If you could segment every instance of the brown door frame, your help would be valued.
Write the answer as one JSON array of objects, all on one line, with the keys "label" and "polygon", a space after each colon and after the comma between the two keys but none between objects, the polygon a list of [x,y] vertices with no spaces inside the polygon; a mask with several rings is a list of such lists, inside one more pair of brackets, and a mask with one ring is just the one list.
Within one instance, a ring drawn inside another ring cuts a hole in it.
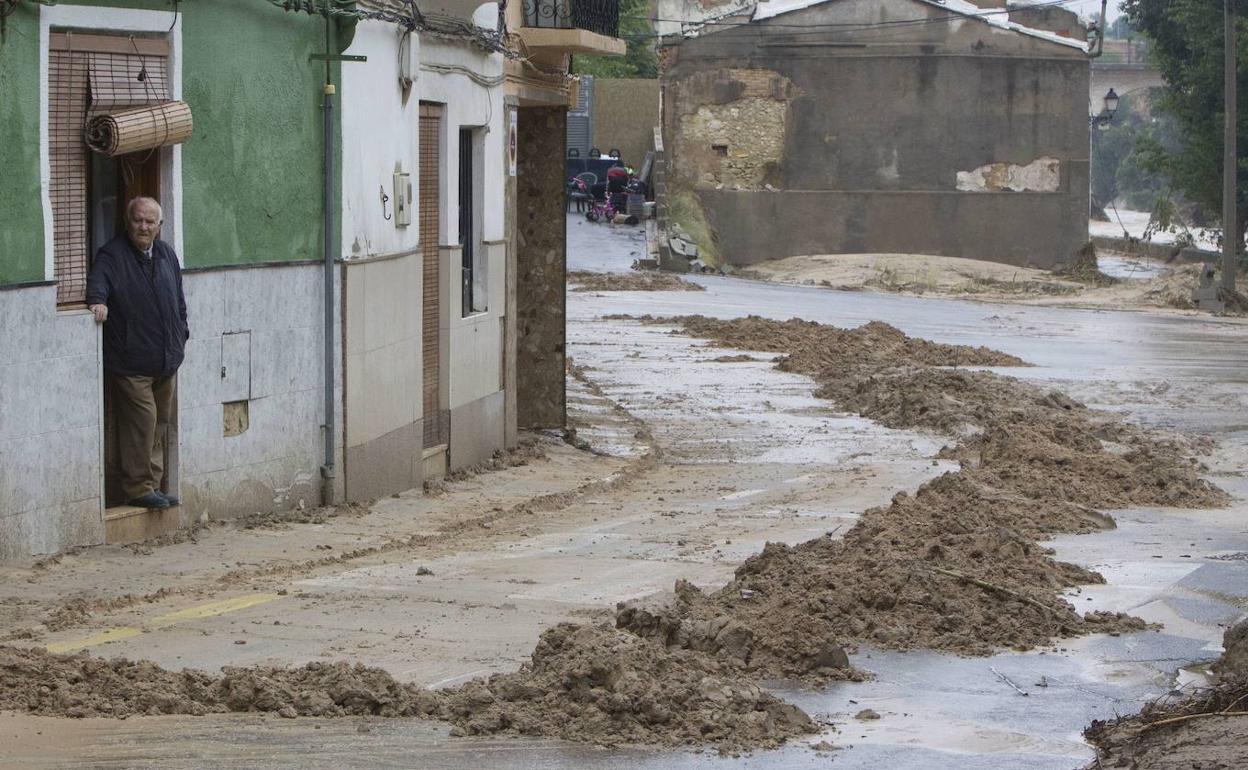
[{"label": "brown door frame", "polygon": [[426,450],[449,443],[449,419],[441,400],[441,382],[445,358],[441,340],[444,311],[441,294],[442,280],[440,245],[441,232],[442,162],[445,149],[442,135],[444,110],[442,105],[422,102],[420,106],[419,123],[418,171],[419,193],[418,209],[420,248],[422,260],[422,414],[423,434],[422,447]]}]

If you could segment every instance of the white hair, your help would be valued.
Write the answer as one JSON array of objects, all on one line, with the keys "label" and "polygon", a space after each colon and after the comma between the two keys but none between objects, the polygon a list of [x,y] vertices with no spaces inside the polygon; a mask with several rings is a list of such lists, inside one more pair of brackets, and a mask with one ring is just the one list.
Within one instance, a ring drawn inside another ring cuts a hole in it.
[{"label": "white hair", "polygon": [[151,197],[143,196],[139,196],[130,200],[126,208],[126,216],[128,220],[132,218],[135,209],[141,204],[149,204],[155,206],[158,212],[158,221],[163,222],[163,209],[159,201]]}]

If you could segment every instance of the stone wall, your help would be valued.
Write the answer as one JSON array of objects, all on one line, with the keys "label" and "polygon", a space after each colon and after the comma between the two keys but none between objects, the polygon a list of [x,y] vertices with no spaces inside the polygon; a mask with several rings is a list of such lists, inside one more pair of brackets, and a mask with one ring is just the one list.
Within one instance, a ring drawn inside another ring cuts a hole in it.
[{"label": "stone wall", "polygon": [[551,160],[564,158],[566,139],[566,107],[520,107],[518,121],[518,172],[516,188],[517,227],[517,420],[520,428],[563,428],[566,421],[565,377],[565,296],[566,262],[565,195],[562,163]]},{"label": "stone wall", "polygon": [[[1076,46],[1004,29],[970,17],[956,24],[904,25],[882,33],[877,22],[947,16],[947,11],[911,0],[841,0],[718,31],[706,31],[671,48],[664,73],[665,121],[671,189],[695,194],[714,228],[717,250],[730,265],[801,254],[899,250],[1049,267],[1063,263],[1086,241],[1088,134],[1087,110],[1088,60]],[[869,23],[861,32],[844,32],[841,27]]]}]

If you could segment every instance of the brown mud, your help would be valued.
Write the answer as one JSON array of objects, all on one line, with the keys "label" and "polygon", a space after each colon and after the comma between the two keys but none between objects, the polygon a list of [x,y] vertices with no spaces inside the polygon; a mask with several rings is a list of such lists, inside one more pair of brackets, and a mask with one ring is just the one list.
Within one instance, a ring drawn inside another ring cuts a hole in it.
[{"label": "brown mud", "polygon": [[1080,614],[1059,594],[1063,589],[1104,580],[1097,573],[1056,560],[1040,541],[1054,534],[1113,527],[1113,519],[1096,509],[1146,505],[1209,507],[1227,503],[1227,495],[1201,478],[1184,442],[1161,437],[1089,409],[1062,394],[987,371],[958,371],[933,367],[1020,365],[1020,359],[996,351],[919,341],[882,322],[847,331],[796,320],[780,322],[756,317],[726,321],[696,316],[642,321],[677,326],[684,332],[722,347],[783,353],[777,367],[813,376],[819,386],[817,394],[891,427],[935,429],[964,436],[941,454],[960,461],[962,468],[922,485],[915,494],[899,493],[889,505],[868,510],[843,538],[824,537],[793,546],[773,543],[743,564],[728,585],[707,595],[686,585],[668,597],[620,606],[618,625],[672,645],[707,651],[756,676],[820,680],[858,676],[835,651],[860,642],[896,649],[925,648],[984,656],[1000,646],[1026,650],[1060,637],[1099,632],[1118,633],[1145,628],[1141,620],[1118,614]]},{"label": "brown mud", "polygon": [[604,273],[587,271],[570,271],[567,276],[568,282],[575,285],[569,290],[576,292],[611,291],[705,291],[704,287],[699,284],[687,281],[672,273],[657,272]]},{"label": "brown mud", "polygon": [[299,668],[224,668],[219,676],[190,669],[174,673],[149,662],[95,658],[87,655],[59,656],[36,650],[0,646],[0,710],[16,710],[38,715],[80,718],[252,712],[275,713],[286,718],[359,716],[432,718],[451,722],[453,735],[508,734],[543,736],[608,745],[628,743],[674,746],[715,746],[721,753],[779,746],[789,738],[818,731],[805,712],[766,693],[756,685],[724,674],[713,658],[667,647],[606,625],[588,626],[564,623],[544,632],[529,662],[517,672],[476,680],[454,690],[434,691],[399,682],[382,669],[344,663],[311,663]]},{"label": "brown mud", "polygon": [[424,482],[423,489],[426,494],[436,495],[443,494],[449,484],[466,480],[482,474],[514,467],[521,467],[548,460],[548,456],[541,437],[529,435],[520,439],[516,447],[506,450],[498,450],[488,459],[477,464],[449,472],[441,479]]},{"label": "brown mud", "polygon": [[[297,669],[227,669],[221,678],[194,672],[173,674],[148,665],[0,649],[0,707],[72,715],[252,710],[285,714],[419,716],[447,719],[457,734],[517,733],[604,744],[711,745],[728,752],[775,746],[816,729],[807,715],[760,690],[756,681],[782,677],[812,682],[865,677],[846,656],[856,643],[984,656],[1001,647],[1028,649],[1064,636],[1141,630],[1144,622],[1121,614],[1080,613],[1060,596],[1064,589],[1103,580],[1097,573],[1056,560],[1040,542],[1055,533],[1088,532],[1115,525],[1099,508],[1150,505],[1208,507],[1225,503],[1225,493],[1200,478],[1201,467],[1188,457],[1200,446],[1152,433],[1081,405],[1064,395],[994,373],[943,368],[1027,365],[1000,351],[932,343],[877,322],[850,331],[797,320],[683,318],[641,320],[675,326],[716,346],[782,354],[778,367],[812,376],[821,396],[889,426],[939,430],[960,439],[941,453],[962,466],[863,514],[843,539],[829,535],[793,546],[772,543],[741,565],[730,583],[708,594],[681,580],[672,593],[617,606],[616,628],[563,624],[544,633],[529,662],[520,670],[435,693],[396,683],[382,671],[338,664]],[[152,688],[171,693],[153,700]]]},{"label": "brown mud", "polygon": [[761,690],[758,686],[722,671],[715,659],[686,650],[672,649],[612,627],[562,624],[544,632],[528,664],[519,671],[472,682],[445,696],[443,717],[455,724],[457,734],[514,733],[604,744],[713,745],[723,752],[776,747],[790,738],[818,731],[806,713]]},{"label": "brown mud", "polygon": [[424,689],[401,685],[381,669],[343,663],[311,663],[299,668],[225,668],[220,676],[190,669],[175,673],[148,662],[97,658],[82,654],[70,656],[51,655],[40,650],[0,647],[0,710],[17,710],[45,716],[92,717],[121,717],[178,714],[198,715],[227,712],[272,712],[287,716],[421,716],[436,711],[436,699]]},{"label": "brown mud", "polygon": [[1225,652],[1212,668],[1217,679],[1213,685],[1177,701],[1165,700],[1150,704],[1138,713],[1108,721],[1094,721],[1085,731],[1085,737],[1097,748],[1097,757],[1085,770],[1104,768],[1129,768],[1136,770],[1237,770],[1248,767],[1248,619],[1226,630],[1224,637]]}]

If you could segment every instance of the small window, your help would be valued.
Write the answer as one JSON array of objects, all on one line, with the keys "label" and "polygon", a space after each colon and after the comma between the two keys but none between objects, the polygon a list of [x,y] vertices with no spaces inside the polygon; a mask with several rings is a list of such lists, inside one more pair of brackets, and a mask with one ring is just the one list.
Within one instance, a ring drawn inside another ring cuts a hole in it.
[{"label": "small window", "polygon": [[464,127],[460,131],[459,174],[459,240],[462,251],[462,317],[487,311],[487,295],[488,263],[486,250],[481,238],[482,215],[481,208],[483,193],[481,131]]},{"label": "small window", "polygon": [[728,145],[724,144],[712,144],[711,147],[712,151],[718,156],[723,157],[727,157],[728,153]]}]

